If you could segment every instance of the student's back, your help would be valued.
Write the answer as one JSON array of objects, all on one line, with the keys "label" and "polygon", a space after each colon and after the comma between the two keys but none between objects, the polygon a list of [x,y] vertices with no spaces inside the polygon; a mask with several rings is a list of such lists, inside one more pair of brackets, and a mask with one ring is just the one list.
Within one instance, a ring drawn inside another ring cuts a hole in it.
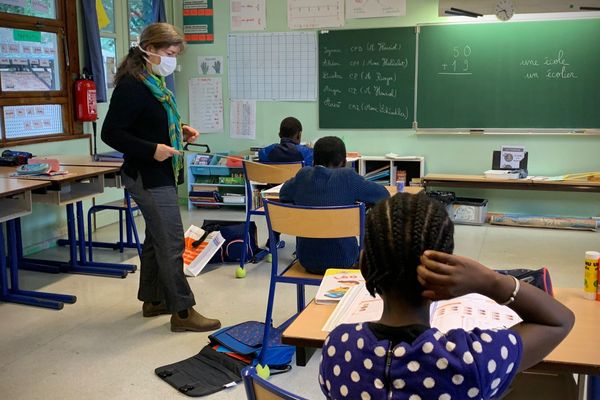
[{"label": "student's back", "polygon": [[[390,196],[388,192],[383,186],[367,181],[352,169],[343,167],[333,168],[328,168],[322,165],[311,167],[305,167],[299,171],[295,177],[284,184],[280,192],[280,200],[304,206],[331,206],[350,205],[360,202],[372,204]],[[358,254],[357,238],[352,237],[343,239],[321,239],[297,238],[297,255],[300,262],[308,271],[316,273],[323,273],[326,268],[334,267],[345,268],[352,266],[357,260]],[[340,147],[339,152],[344,163],[346,153],[340,138],[322,138],[315,145],[315,161],[319,161],[321,148],[330,141],[334,141]]]},{"label": "student's back", "polygon": [[[351,398],[416,400],[423,399],[489,399],[499,397],[508,387],[515,374],[538,363],[567,335],[574,321],[573,314],[565,307],[540,290],[509,276],[501,275],[470,259],[450,254],[454,250],[453,225],[442,204],[429,198],[424,194],[413,195],[401,193],[376,205],[367,216],[364,249],[360,259],[360,268],[370,293],[380,295],[384,303],[383,312],[378,322],[342,325],[333,330],[325,341],[319,376],[321,388],[327,397],[333,399]],[[469,293],[480,293],[512,308],[524,321],[510,329],[494,330],[474,329],[470,331],[455,329],[444,334],[429,325],[429,301],[454,298]]]},{"label": "student's back", "polygon": [[260,150],[258,154],[260,162],[296,162],[303,161],[306,166],[313,165],[313,151],[308,147],[300,144],[302,129],[300,121],[293,117],[288,117],[282,120],[279,133],[280,143],[274,143]]}]

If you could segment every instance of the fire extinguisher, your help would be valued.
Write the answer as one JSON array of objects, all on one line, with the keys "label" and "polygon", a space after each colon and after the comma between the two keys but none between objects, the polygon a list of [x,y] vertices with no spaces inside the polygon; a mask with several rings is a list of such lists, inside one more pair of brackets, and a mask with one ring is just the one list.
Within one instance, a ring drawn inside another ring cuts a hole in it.
[{"label": "fire extinguisher", "polygon": [[76,114],[77,121],[88,122],[97,120],[96,84],[91,78],[91,77],[84,72],[80,78],[75,81],[75,92]]},{"label": "fire extinguisher", "polygon": [[94,160],[98,161],[97,150],[97,126],[96,121],[98,117],[97,109],[96,85],[91,76],[85,68],[84,71],[80,78],[75,81],[75,92],[76,120],[83,122],[92,122],[93,136],[93,156]]}]

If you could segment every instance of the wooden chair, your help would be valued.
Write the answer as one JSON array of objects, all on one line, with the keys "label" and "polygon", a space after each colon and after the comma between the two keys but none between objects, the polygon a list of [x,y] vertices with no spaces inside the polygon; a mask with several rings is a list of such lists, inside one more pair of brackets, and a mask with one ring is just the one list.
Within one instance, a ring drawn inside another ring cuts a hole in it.
[{"label": "wooden chair", "polygon": [[248,400],[308,400],[278,387],[257,375],[255,367],[247,367],[243,369],[242,374],[247,397]]},{"label": "wooden chair", "polygon": [[299,237],[323,239],[358,237],[358,247],[362,248],[364,236],[365,212],[365,205],[361,203],[345,206],[315,207],[286,204],[265,200],[264,203],[269,234],[269,243],[272,250],[272,261],[270,285],[265,322],[265,327],[261,353],[259,357],[259,363],[263,362],[268,343],[269,334],[272,327],[272,313],[277,282],[295,284],[297,288],[297,312],[283,324],[284,329],[305,307],[305,285],[319,285],[322,279],[322,275],[313,274],[306,271],[296,259],[280,272],[275,232]]},{"label": "wooden chair", "polygon": [[[260,260],[270,253],[268,249],[266,249],[257,254],[248,257],[247,252],[249,240],[249,235],[250,221],[254,215],[265,215],[264,208],[260,202],[254,200],[252,183],[257,183],[275,185],[281,184],[294,177],[299,170],[303,167],[303,162],[283,163],[262,163],[251,161],[243,161],[243,168],[246,190],[246,211],[244,243],[240,260],[240,268],[236,273],[236,277],[241,278],[245,277],[245,272],[244,267],[246,262],[250,260],[256,261]],[[279,244],[284,246],[284,243]]]}]

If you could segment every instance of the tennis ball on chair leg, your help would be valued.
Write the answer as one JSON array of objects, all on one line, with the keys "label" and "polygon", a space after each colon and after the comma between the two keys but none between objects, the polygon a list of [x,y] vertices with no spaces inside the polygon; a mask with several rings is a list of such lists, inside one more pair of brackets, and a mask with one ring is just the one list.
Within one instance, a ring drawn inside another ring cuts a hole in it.
[{"label": "tennis ball on chair leg", "polygon": [[238,278],[245,278],[246,276],[246,270],[244,268],[238,267],[235,272],[235,277]]},{"label": "tennis ball on chair leg", "polygon": [[270,253],[265,256],[265,261],[270,262],[272,262],[272,254]]}]

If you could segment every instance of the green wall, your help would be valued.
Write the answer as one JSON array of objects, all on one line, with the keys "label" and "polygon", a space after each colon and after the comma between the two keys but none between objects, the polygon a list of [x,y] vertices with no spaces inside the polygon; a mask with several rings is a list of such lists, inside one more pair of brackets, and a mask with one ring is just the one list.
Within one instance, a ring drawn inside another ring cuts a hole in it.
[{"label": "green wall", "polygon": [[[300,119],[304,127],[303,140],[313,142],[321,136],[336,135],[343,138],[349,150],[359,151],[364,155],[381,155],[392,152],[402,155],[421,155],[425,157],[426,172],[478,174],[490,168],[492,151],[504,144],[523,144],[529,152],[529,172],[533,175],[560,175],[566,173],[598,170],[598,156],[600,136],[530,135],[511,135],[477,136],[439,134],[435,135],[418,135],[412,130],[322,130],[318,128],[318,102],[257,102],[257,140],[230,139],[229,134],[229,103],[225,100],[224,133],[202,134],[199,142],[210,144],[213,151],[244,150],[252,146],[265,145],[276,141],[279,121],[286,116],[292,115]],[[597,195],[585,194],[542,192],[527,193],[518,191],[460,191],[461,194],[490,198],[490,211],[590,216],[600,214],[600,207]],[[180,58],[182,71],[176,74],[178,102],[183,119],[189,117],[187,84],[189,79],[198,76],[197,55],[221,55],[225,57],[225,73],[227,69],[227,36],[229,32],[229,1],[215,1],[215,43],[206,45],[191,44]],[[346,21],[345,29],[352,29],[403,26],[444,21],[448,19],[438,17],[438,0],[407,0],[407,16]],[[267,0],[267,30],[272,32],[287,31],[286,0]],[[182,2],[175,2],[173,9],[176,25],[182,27]],[[229,97],[226,73],[223,77],[223,98]]]},{"label": "green wall", "polygon": [[[578,137],[540,135],[532,136],[485,136],[471,137],[463,135],[417,135],[411,130],[318,130],[317,102],[259,102],[257,108],[257,140],[236,140],[229,137],[229,108],[226,100],[224,113],[225,133],[203,134],[199,142],[210,144],[214,151],[243,150],[252,146],[269,144],[276,140],[280,120],[289,114],[298,117],[304,125],[304,140],[313,142],[321,136],[334,135],[342,137],[350,150],[360,151],[363,155],[381,155],[391,151],[403,155],[423,155],[426,160],[426,172],[449,173],[479,173],[490,168],[492,151],[504,144],[523,144],[529,152],[530,173],[536,175],[559,175],[563,173],[598,170],[598,153],[600,136]],[[491,211],[590,216],[600,214],[598,195],[548,192],[492,191],[461,191],[460,194],[489,198]],[[227,55],[227,36],[229,32],[229,0],[215,1],[215,43],[211,45],[189,45],[187,51],[178,59],[183,71],[176,73],[178,101],[183,118],[188,119],[188,98],[187,83],[190,78],[197,76],[197,55]],[[32,251],[52,245],[57,237],[66,236],[66,221],[63,207],[35,204],[33,214],[23,219],[23,236],[26,249]],[[408,0],[406,17],[353,20],[347,21],[345,29],[355,29],[414,25],[419,23],[438,22],[447,19],[437,17],[438,2],[434,0]],[[89,140],[83,139],[15,147],[11,148],[30,151],[38,155],[61,154],[89,154]],[[268,32],[287,31],[286,0],[267,0]],[[121,12],[117,14],[117,42],[118,58],[124,55],[128,45],[124,29],[127,23],[126,2],[114,2],[121,5]],[[167,15],[177,26],[182,27],[182,2],[167,0]],[[108,188],[106,193],[96,199],[99,204],[121,198],[122,191]],[[115,213],[100,214],[99,225],[115,222]],[[108,104],[101,104],[99,108],[100,119],[98,124],[100,129]],[[227,74],[223,78],[224,97],[227,98]],[[108,147],[100,142],[99,151],[108,151]],[[85,131],[91,134],[91,126],[86,123]]]}]

